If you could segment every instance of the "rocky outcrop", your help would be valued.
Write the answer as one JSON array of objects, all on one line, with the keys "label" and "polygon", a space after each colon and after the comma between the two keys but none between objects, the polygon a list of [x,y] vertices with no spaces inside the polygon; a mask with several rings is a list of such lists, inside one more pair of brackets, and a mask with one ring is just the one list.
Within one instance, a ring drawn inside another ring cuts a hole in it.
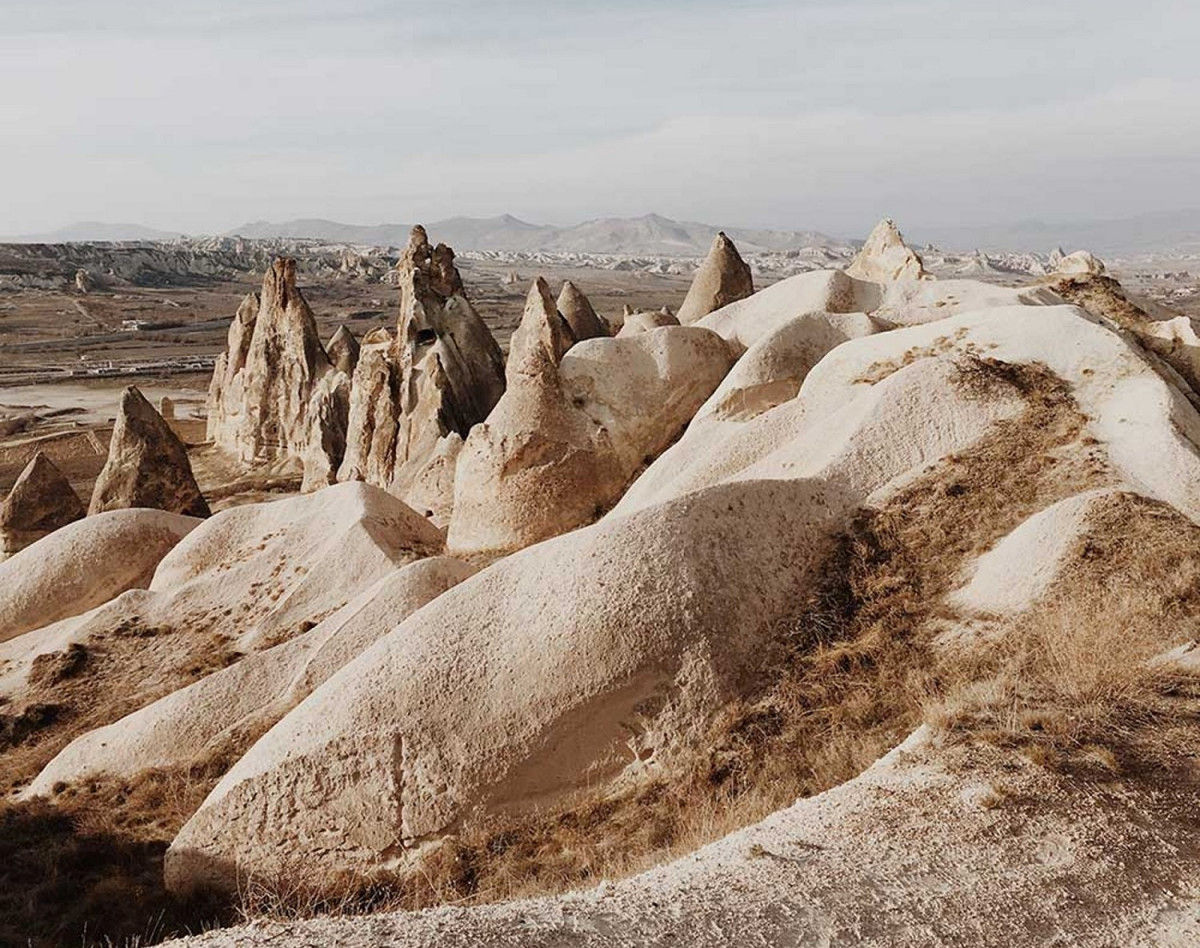
[{"label": "rocky outcrop", "polygon": [[130,386],[124,391],[111,438],[107,461],[96,482],[89,507],[89,514],[124,508],[153,508],[196,517],[207,517],[210,511],[193,475],[185,446],[137,388]]},{"label": "rocky outcrop", "polygon": [[204,521],[156,510],[136,509],[112,511],[70,523],[0,563],[0,642],[81,614],[112,600],[131,589],[147,588],[161,560],[187,533]]},{"label": "rocky outcrop", "polygon": [[564,282],[557,301],[557,309],[570,328],[576,339],[580,341],[591,338],[612,335],[610,328],[605,320],[596,313],[587,297],[569,280]]},{"label": "rocky outcrop", "polygon": [[308,405],[321,378],[333,369],[319,339],[314,315],[296,284],[296,263],[292,258],[276,259],[264,277],[258,309],[252,320],[249,315],[250,298],[245,299],[231,328],[224,363],[218,362],[210,390],[208,432],[214,442],[246,463],[302,457],[309,438]]},{"label": "rocky outcrop", "polygon": [[39,451],[22,471],[0,508],[0,558],[14,554],[47,534],[85,516],[86,510],[80,498],[60,470],[44,453]]},{"label": "rocky outcrop", "polygon": [[598,426],[564,393],[558,370],[563,333],[554,331],[560,318],[546,282],[539,278],[530,290],[522,323],[513,337],[507,369],[507,390],[485,422],[472,429],[457,462],[453,510],[447,545],[456,550],[512,550],[558,534],[594,519],[604,508],[597,509],[596,497],[619,493],[624,481],[607,432]]},{"label": "rocky outcrop", "polygon": [[905,244],[899,230],[892,219],[883,219],[874,229],[855,258],[845,271],[849,276],[863,280],[882,283],[919,280],[926,276],[923,263],[919,255]]},{"label": "rocky outcrop", "polygon": [[1065,276],[1099,276],[1105,274],[1105,264],[1091,253],[1085,250],[1080,250],[1061,257],[1055,263],[1054,271],[1056,275]]},{"label": "rocky outcrop", "polygon": [[345,455],[351,396],[351,378],[340,369],[324,374],[317,384],[311,396],[306,412],[308,434],[302,458],[304,471],[301,490],[308,492],[337,483],[337,473]]},{"label": "rocky outcrop", "polygon": [[540,347],[557,364],[577,340],[573,330],[559,310],[543,277],[538,277],[528,292],[524,314],[510,341],[509,356],[509,365],[520,365],[533,350]]},{"label": "rocky outcrop", "polygon": [[326,345],[326,352],[329,359],[334,368],[351,378],[355,369],[360,353],[360,345],[352,333],[345,325],[340,325]]},{"label": "rocky outcrop", "polygon": [[680,323],[671,313],[660,310],[658,311],[645,311],[630,313],[626,315],[623,323],[616,335],[619,338],[625,338],[657,328],[668,326],[676,326]]},{"label": "rocky outcrop", "polygon": [[319,380],[331,367],[318,335],[314,315],[296,285],[295,260],[278,258],[264,277],[260,307],[251,338],[244,369],[243,396],[244,410],[239,428],[233,433],[238,454],[245,462],[301,455],[307,439],[307,405]]},{"label": "rocky outcrop", "polygon": [[556,353],[557,338],[552,329],[558,314],[544,280],[531,287],[522,323],[514,337],[508,368],[508,390],[486,422],[472,430],[459,457],[448,546],[458,552],[514,550],[589,523],[610,507],[644,464],[668,446],[728,371],[733,359],[727,344],[715,334],[697,327],[667,327],[624,338],[596,338],[579,343],[560,358]]},{"label": "rocky outcrop", "polygon": [[242,299],[228,332],[226,350],[217,358],[209,388],[207,402],[206,438],[211,441],[218,441],[231,450],[236,451],[236,433],[240,428],[244,405],[244,370],[260,305],[258,294],[250,293]]},{"label": "rocky outcrop", "polygon": [[431,248],[424,227],[415,227],[397,270],[402,305],[395,340],[376,332],[364,339],[352,387],[346,454],[338,472],[338,480],[365,480],[392,491],[441,521],[447,517],[452,500],[446,468],[457,455],[456,447],[475,424],[487,417],[504,391],[504,359],[497,343],[466,297],[451,249],[442,244]]},{"label": "rocky outcrop", "polygon": [[742,258],[731,240],[721,231],[714,240],[708,255],[696,273],[687,295],[677,314],[678,322],[683,325],[692,324],[712,312],[738,300],[746,298],[754,292],[751,270]]}]

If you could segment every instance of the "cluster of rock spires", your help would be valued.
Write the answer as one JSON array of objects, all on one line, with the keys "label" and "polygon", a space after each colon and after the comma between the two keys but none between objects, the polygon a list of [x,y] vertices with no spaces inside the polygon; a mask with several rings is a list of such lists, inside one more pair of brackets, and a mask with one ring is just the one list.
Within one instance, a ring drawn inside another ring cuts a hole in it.
[{"label": "cluster of rock spires", "polygon": [[[567,391],[559,377],[559,363],[580,342],[611,337],[612,329],[574,284],[565,282],[556,301],[540,278],[531,288],[524,318],[513,337],[507,364],[494,338],[468,299],[450,247],[431,244],[423,227],[416,226],[397,268],[401,304],[396,331],[373,330],[359,344],[343,326],[323,349],[310,311],[295,283],[293,264],[278,260],[264,281],[261,298],[246,297],[230,329],[227,351],[218,359],[208,398],[208,437],[245,464],[280,462],[303,465],[303,490],[358,480],[384,488],[441,524],[450,526],[457,498],[471,510],[472,531],[486,547],[511,548],[591,520],[607,507],[661,439],[637,447],[635,460],[617,457],[611,420],[588,417],[589,392]],[[722,233],[698,273],[683,310],[691,322],[753,292],[750,270]],[[548,522],[539,528],[487,495],[489,490],[501,495],[530,472],[549,475],[542,498],[532,504]],[[619,334],[621,338],[682,322],[665,311],[628,315]],[[479,522],[491,517],[527,522],[524,531],[491,531]],[[608,360],[623,358],[629,346],[601,348]],[[457,489],[460,456],[468,471]],[[461,540],[469,531],[451,526],[451,535]]]}]

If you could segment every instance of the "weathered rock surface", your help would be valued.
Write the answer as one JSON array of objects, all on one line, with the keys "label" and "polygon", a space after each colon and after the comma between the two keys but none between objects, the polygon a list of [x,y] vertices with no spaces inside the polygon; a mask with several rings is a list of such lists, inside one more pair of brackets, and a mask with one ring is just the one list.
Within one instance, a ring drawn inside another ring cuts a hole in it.
[{"label": "weathered rock surface", "polygon": [[[369,870],[385,860],[420,861],[422,848],[472,820],[552,806],[583,790],[665,768],[700,737],[695,729],[738,693],[742,676],[812,582],[836,531],[866,503],[879,504],[942,461],[953,469],[955,458],[1024,416],[1041,395],[1013,378],[1011,366],[1028,366],[1062,381],[1083,420],[1074,439],[1055,448],[1054,471],[1072,463],[1200,517],[1200,416],[1137,350],[1077,307],[1012,307],[850,340],[834,348],[807,373],[798,396],[708,439],[708,454],[679,454],[688,436],[651,466],[676,469],[639,498],[632,495],[600,522],[504,558],[421,610],[319,688],[236,765],[176,839],[168,858],[168,880],[179,889],[210,879],[229,885],[237,872],[276,872],[312,837],[325,841],[311,858],[324,871]],[[268,803],[288,799],[286,813]]]},{"label": "weathered rock surface", "polygon": [[845,273],[854,278],[882,283],[923,279],[926,275],[923,263],[919,255],[905,244],[899,231],[892,219],[883,219],[870,234],[859,253],[847,268]]},{"label": "weathered rock surface", "polygon": [[250,298],[245,299],[231,327],[224,363],[218,362],[210,388],[208,431],[214,442],[246,463],[302,458],[309,439],[308,405],[321,378],[333,369],[318,336],[314,315],[296,284],[296,262],[292,258],[276,259],[264,277],[258,310],[253,319],[249,317]]},{"label": "weathered rock surface", "polygon": [[741,257],[732,241],[722,232],[717,235],[705,260],[696,272],[686,297],[677,314],[678,322],[683,325],[695,323],[710,313],[738,300],[748,297],[754,292],[751,270]]},{"label": "weathered rock surface", "polygon": [[587,297],[569,280],[564,282],[557,300],[557,308],[569,326],[576,339],[580,341],[591,338],[612,335],[610,328],[605,320],[596,313]]},{"label": "weathered rock surface", "polygon": [[346,605],[310,630],[287,642],[249,656],[155,702],[110,725],[86,733],[58,754],[24,793],[28,797],[50,793],[57,782],[73,783],[89,776],[108,775],[128,779],[150,768],[186,766],[217,754],[240,756],[252,741],[333,674],[418,609],[472,574],[473,567],[449,557],[430,557],[389,572]]},{"label": "weathered rock surface", "polygon": [[245,366],[255,325],[261,304],[258,294],[250,293],[242,299],[228,332],[226,350],[217,358],[209,388],[206,406],[206,439],[217,442],[230,451],[237,452],[237,433],[241,428],[246,405],[244,399]]},{"label": "weathered rock surface", "polygon": [[1200,867],[1178,800],[1160,787],[1114,777],[1098,783],[1039,766],[1018,751],[941,740],[923,727],[859,776],[826,792],[803,800],[697,851],[635,876],[563,895],[476,906],[444,906],[431,911],[254,924],[186,939],[178,948],[299,948],[326,943],[344,948],[515,945],[525,948],[725,948],[729,945],[856,945],[873,948],[1047,948],[1062,941],[1078,948],[1184,948],[1200,939],[1200,916],[1190,891]]},{"label": "weathered rock surface", "polygon": [[838,270],[822,270],[798,275],[778,282],[743,300],[731,304],[707,315],[697,324],[722,336],[739,355],[763,338],[800,316],[811,313],[869,313],[878,308],[883,299],[882,290],[876,284],[856,279]]},{"label": "weathered rock surface", "polygon": [[528,292],[525,309],[521,321],[511,337],[508,364],[519,367],[535,348],[540,347],[557,364],[577,340],[575,333],[559,310],[543,277],[538,277]]},{"label": "weathered rock surface", "polygon": [[507,372],[507,390],[487,419],[472,430],[459,455],[455,479],[454,507],[447,540],[451,550],[513,550],[568,530],[594,519],[603,510],[596,498],[615,496],[624,487],[624,478],[609,435],[572,401],[564,390],[557,363],[556,338],[546,328],[549,314],[558,319],[554,302],[544,281],[538,280],[531,289],[521,327],[514,336]]},{"label": "weathered rock surface", "polygon": [[627,338],[657,328],[680,325],[679,320],[668,312],[658,311],[640,311],[626,314],[623,323],[616,336],[620,338]]},{"label": "weathered rock surface", "polygon": [[154,408],[135,387],[130,386],[124,391],[111,439],[107,461],[96,481],[89,509],[90,514],[123,508],[154,508],[203,518],[211,513],[195,481],[184,445]]},{"label": "weathered rock surface", "polygon": [[[241,647],[261,647],[291,638],[335,611],[355,595],[398,566],[441,551],[443,536],[432,524],[395,497],[371,485],[351,482],[279,501],[235,507],[218,513],[163,560],[149,589],[162,595],[164,614],[195,621],[201,616],[207,630],[238,636]],[[228,616],[224,613],[230,602],[237,604]]]},{"label": "weathered rock surface", "polygon": [[488,415],[504,391],[504,359],[498,345],[465,296],[452,251],[444,245],[430,247],[424,228],[416,227],[398,267],[401,303],[398,331],[394,342],[372,332],[364,341],[352,388],[346,453],[338,472],[339,481],[365,480],[390,490],[446,522],[453,500],[444,466],[456,455],[452,444]]},{"label": "weathered rock surface", "polygon": [[347,430],[351,400],[351,379],[340,368],[324,375],[314,388],[306,412],[308,435],[302,458],[304,471],[301,490],[306,493],[337,483],[337,471],[346,453]]},{"label": "weathered rock surface", "polygon": [[360,352],[360,346],[353,334],[345,325],[340,325],[326,345],[326,352],[329,359],[334,368],[348,376],[352,377]]},{"label": "weathered rock surface", "polygon": [[130,589],[147,588],[161,559],[201,520],[156,510],[114,510],[68,524],[0,563],[0,642],[72,616],[80,615]]},{"label": "weathered rock surface", "polygon": [[22,471],[0,508],[0,557],[14,554],[50,533],[85,516],[86,510],[81,500],[59,469],[44,453],[38,451]]},{"label": "weathered rock surface", "polygon": [[1080,250],[1064,256],[1055,264],[1055,274],[1069,276],[1098,276],[1104,274],[1106,268],[1102,261],[1086,250]]},{"label": "weathered rock surface", "polygon": [[[566,397],[607,433],[627,482],[646,464],[672,443],[726,376],[734,360],[727,344],[714,334],[697,326],[660,328],[623,339],[592,339],[576,345],[563,359],[558,370]],[[605,508],[617,498],[597,498]]]}]

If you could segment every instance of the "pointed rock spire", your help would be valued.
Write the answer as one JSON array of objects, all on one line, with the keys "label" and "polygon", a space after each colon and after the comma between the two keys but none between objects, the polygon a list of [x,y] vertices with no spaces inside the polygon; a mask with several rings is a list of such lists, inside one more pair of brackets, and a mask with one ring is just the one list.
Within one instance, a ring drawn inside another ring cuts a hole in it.
[{"label": "pointed rock spire", "polygon": [[352,376],[360,354],[360,345],[350,330],[343,324],[338,327],[326,346],[327,356],[334,367],[348,376]]},{"label": "pointed rock spire", "polygon": [[[363,479],[388,489],[441,518],[452,502],[452,478],[446,470],[456,456],[445,439],[464,438],[472,427],[486,418],[505,390],[503,355],[492,334],[468,301],[452,250],[443,244],[431,247],[424,227],[415,226],[397,268],[400,308],[396,337],[389,347],[372,333],[364,340],[352,386],[346,453],[338,472],[338,480]],[[430,485],[445,485],[444,497],[432,497]]]},{"label": "pointed rock spire", "polygon": [[612,335],[609,326],[595,311],[586,296],[569,280],[564,282],[557,301],[557,308],[579,342],[585,339]]},{"label": "pointed rock spire", "polygon": [[507,372],[508,382],[512,384],[512,373],[537,350],[545,352],[556,365],[577,340],[571,328],[559,311],[545,279],[539,276],[529,290],[522,320],[511,338]]},{"label": "pointed rock spire", "polygon": [[93,514],[120,508],[147,507],[194,516],[207,516],[211,513],[192,473],[185,446],[137,388],[130,386],[124,390],[110,444],[108,458],[96,482],[88,513]]},{"label": "pointed rock spire", "polygon": [[0,557],[13,554],[53,531],[86,515],[84,504],[60,470],[44,453],[38,451],[22,471],[0,508]]},{"label": "pointed rock spire", "polygon": [[232,433],[232,444],[243,461],[301,456],[308,438],[307,407],[316,384],[332,368],[320,341],[314,315],[296,284],[296,261],[289,258],[277,258],[264,276],[260,304],[246,356],[241,383],[242,411],[236,428]]},{"label": "pointed rock spire", "polygon": [[892,219],[885,218],[876,225],[856,257],[845,271],[851,277],[877,283],[923,279],[926,275],[922,260],[918,254],[906,245],[901,234]]},{"label": "pointed rock spire", "polygon": [[732,241],[722,231],[715,237],[708,255],[696,273],[688,293],[678,312],[679,324],[688,325],[696,322],[711,312],[751,295],[754,291],[751,269],[741,257]]}]

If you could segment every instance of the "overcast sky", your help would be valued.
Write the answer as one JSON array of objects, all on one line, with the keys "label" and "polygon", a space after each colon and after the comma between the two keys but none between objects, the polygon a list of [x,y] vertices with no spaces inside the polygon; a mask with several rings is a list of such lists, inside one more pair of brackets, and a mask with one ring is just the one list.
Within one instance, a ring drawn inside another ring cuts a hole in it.
[{"label": "overcast sky", "polygon": [[958,0],[609,0],[603,3],[538,0],[337,0],[0,0],[0,233],[36,232],[81,219],[133,222],[194,232],[224,231],[248,220],[325,217],[359,224],[509,213],[534,221],[564,224],[590,217],[655,213],[718,224],[814,228],[841,235],[860,234],[885,213],[909,228],[1028,220],[1088,220],[1200,205],[1200,4],[1192,0],[1010,0],[985,4]]}]

